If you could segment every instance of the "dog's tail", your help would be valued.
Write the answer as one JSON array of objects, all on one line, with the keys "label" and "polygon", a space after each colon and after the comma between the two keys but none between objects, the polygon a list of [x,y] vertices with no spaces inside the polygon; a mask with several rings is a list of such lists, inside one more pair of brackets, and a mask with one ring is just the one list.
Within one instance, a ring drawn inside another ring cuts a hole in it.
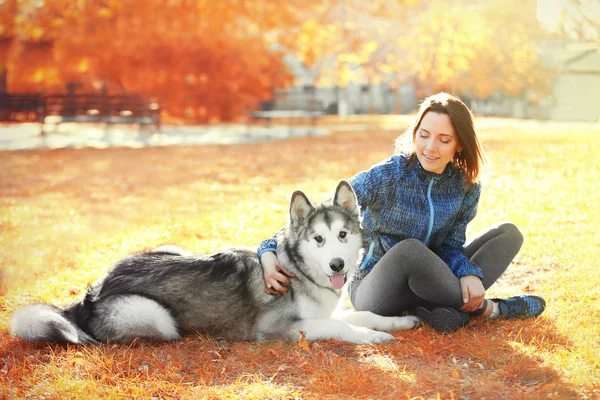
[{"label": "dog's tail", "polygon": [[32,304],[17,310],[11,319],[11,334],[25,340],[35,341],[69,343],[77,344],[92,343],[97,343],[99,342],[83,331],[72,318],[75,317],[73,310],[66,312],[54,306],[46,304]]}]

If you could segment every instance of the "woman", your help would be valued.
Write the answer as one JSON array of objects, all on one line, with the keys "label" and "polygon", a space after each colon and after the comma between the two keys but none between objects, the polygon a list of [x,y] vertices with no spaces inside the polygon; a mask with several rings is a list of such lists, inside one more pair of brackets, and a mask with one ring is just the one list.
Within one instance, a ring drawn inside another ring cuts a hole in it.
[{"label": "woman", "polygon": [[[355,309],[390,316],[414,311],[427,324],[440,332],[451,332],[468,323],[472,316],[509,319],[537,317],[545,310],[545,301],[538,296],[524,295],[503,299],[485,299],[485,292],[502,274],[519,251],[523,238],[517,227],[508,222],[487,230],[465,246],[466,225],[475,217],[481,189],[478,177],[484,154],[475,131],[471,112],[461,100],[446,93],[439,93],[426,99],[421,105],[414,123],[405,133],[413,139],[409,152],[403,151],[398,138],[396,154],[352,178],[350,182],[356,193],[360,207],[366,254],[350,285],[350,298]],[[275,238],[262,241],[257,252],[263,266],[267,294],[276,294],[287,291],[290,274],[277,262]]]}]

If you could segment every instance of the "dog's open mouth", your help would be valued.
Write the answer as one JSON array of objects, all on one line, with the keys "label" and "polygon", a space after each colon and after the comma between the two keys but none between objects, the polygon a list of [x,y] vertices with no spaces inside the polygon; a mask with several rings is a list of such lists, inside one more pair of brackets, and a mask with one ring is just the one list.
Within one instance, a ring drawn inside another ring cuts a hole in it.
[{"label": "dog's open mouth", "polygon": [[334,289],[341,289],[344,285],[346,282],[347,277],[346,274],[337,274],[339,275],[330,276],[330,278],[331,284]]}]

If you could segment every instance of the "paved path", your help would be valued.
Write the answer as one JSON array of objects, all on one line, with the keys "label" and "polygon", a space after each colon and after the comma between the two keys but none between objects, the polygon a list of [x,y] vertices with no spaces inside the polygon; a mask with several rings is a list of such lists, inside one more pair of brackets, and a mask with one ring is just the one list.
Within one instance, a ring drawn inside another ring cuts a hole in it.
[{"label": "paved path", "polygon": [[122,125],[106,128],[102,125],[82,124],[61,124],[57,133],[53,131],[53,127],[48,128],[49,132],[44,136],[40,136],[40,124],[30,123],[24,124],[0,124],[0,150],[19,150],[93,147],[98,148],[119,147],[124,146],[137,148],[151,146],[248,143],[278,140],[299,136],[320,136],[329,134],[329,130],[322,128],[300,127],[274,126],[270,127],[233,124],[186,126],[163,125],[160,134],[155,134],[151,128],[139,130],[137,126]]}]

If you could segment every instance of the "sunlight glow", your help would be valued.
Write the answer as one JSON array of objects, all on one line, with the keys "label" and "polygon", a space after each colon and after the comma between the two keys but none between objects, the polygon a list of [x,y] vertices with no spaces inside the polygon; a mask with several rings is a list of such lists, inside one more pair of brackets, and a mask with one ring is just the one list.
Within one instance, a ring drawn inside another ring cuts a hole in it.
[{"label": "sunlight glow", "polygon": [[390,356],[378,353],[365,356],[362,362],[378,367],[381,371],[392,372],[396,375],[395,376],[407,382],[414,382],[416,379],[415,374],[407,372],[405,367],[401,369],[398,365]]},{"label": "sunlight glow", "polygon": [[537,19],[548,27],[549,29],[553,30],[557,28],[560,22],[562,17],[562,13],[566,6],[566,0],[537,0]]}]

